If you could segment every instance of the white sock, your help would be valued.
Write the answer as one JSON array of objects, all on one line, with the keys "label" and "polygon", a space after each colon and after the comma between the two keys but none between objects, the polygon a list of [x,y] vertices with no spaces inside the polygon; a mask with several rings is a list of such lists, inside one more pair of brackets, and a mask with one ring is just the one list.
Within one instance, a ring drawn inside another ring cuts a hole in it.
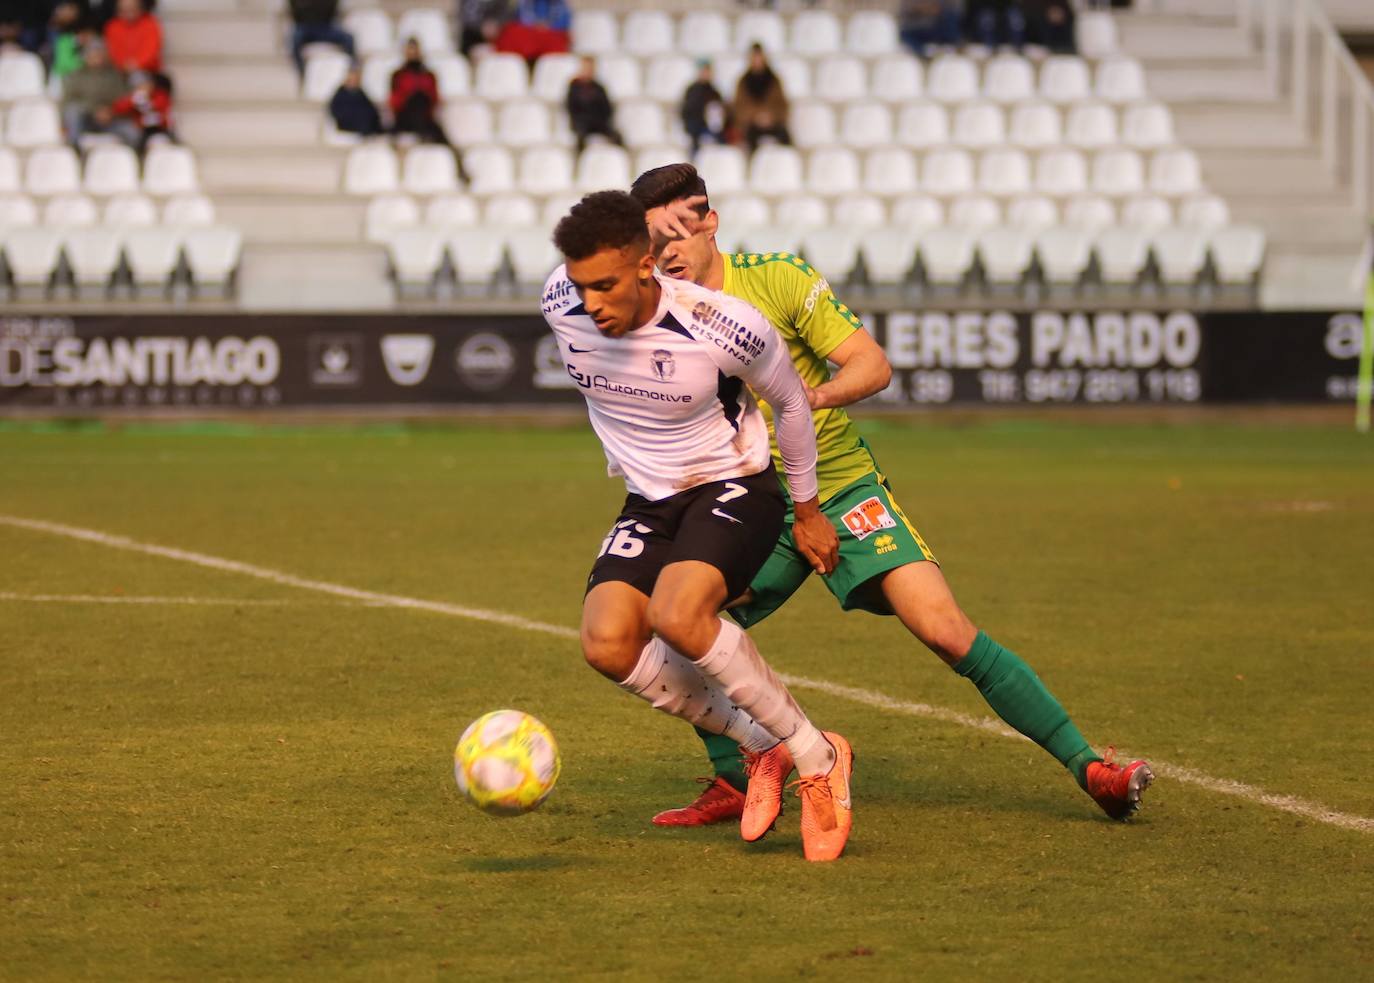
[{"label": "white sock", "polygon": [[618,685],[663,711],[711,732],[726,736],[748,751],[759,752],[773,746],[777,739],[757,723],[744,709],[732,702],[717,682],[701,672],[696,664],[667,645],[662,639],[654,638],[643,649],[639,660],[629,677]]},{"label": "white sock", "polygon": [[721,619],[721,629],[707,654],[696,664],[702,673],[716,680],[732,703],[741,707],[776,739],[784,742],[792,755],[801,776],[812,776],[827,773],[834,761],[834,749],[807,717],[780,679],[764,660],[748,635],[732,622]]}]

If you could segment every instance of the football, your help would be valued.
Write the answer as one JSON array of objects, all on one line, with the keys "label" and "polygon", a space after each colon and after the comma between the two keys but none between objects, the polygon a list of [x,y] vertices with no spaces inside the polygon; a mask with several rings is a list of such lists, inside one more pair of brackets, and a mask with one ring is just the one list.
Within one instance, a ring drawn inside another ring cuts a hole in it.
[{"label": "football", "polygon": [[489,815],[510,816],[526,813],[538,807],[553,790],[561,769],[561,762],[556,743],[549,729],[535,717],[521,711],[506,709],[487,713],[471,723],[463,733],[456,747],[454,768],[457,785],[469,802]]}]

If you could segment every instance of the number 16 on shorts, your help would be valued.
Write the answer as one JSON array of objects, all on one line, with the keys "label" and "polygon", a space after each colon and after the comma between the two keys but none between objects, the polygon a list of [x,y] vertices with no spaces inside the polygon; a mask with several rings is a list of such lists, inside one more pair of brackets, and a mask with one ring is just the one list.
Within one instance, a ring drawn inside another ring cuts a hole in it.
[{"label": "number 16 on shorts", "polygon": [[597,557],[611,555],[627,558],[634,558],[642,554],[645,548],[645,543],[640,537],[652,533],[651,528],[633,519],[619,521],[604,539]]}]

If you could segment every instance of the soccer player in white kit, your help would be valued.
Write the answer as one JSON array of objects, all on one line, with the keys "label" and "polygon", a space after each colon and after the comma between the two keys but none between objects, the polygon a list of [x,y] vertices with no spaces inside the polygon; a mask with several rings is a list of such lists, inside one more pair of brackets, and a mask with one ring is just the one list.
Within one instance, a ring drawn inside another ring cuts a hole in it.
[{"label": "soccer player in white kit", "polygon": [[718,615],[725,603],[742,594],[773,549],[783,525],[786,504],[771,462],[767,427],[746,383],[775,407],[775,427],[795,511],[793,534],[800,550],[820,573],[829,573],[837,562],[838,539],[817,501],[815,436],[808,401],[784,343],[761,313],[742,301],[655,273],[643,207],[622,191],[604,191],[585,196],[557,226],[553,238],[566,260],[545,285],[542,308],[569,374],[581,390],[612,475],[624,477],[628,496],[594,563],[584,603],[580,642],[589,665],[657,708],[741,743],[749,778],[740,836],[750,842],[771,830],[781,808],[783,785],[795,766],[804,852],[808,860],[833,860],[842,853],[851,828],[853,752],[843,736],[816,729],[742,629]]}]

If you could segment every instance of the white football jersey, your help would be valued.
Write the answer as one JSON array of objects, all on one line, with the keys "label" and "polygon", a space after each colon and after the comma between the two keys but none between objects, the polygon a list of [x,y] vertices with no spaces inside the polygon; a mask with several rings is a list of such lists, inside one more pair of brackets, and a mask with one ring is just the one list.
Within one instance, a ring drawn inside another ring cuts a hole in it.
[{"label": "white football jersey", "polygon": [[740,300],[691,283],[655,275],[663,294],[651,321],[619,338],[603,336],[585,309],[561,265],[544,285],[542,310],[558,341],[559,353],[587,403],[590,421],[608,457],[608,474],[624,477],[628,491],[656,501],[705,483],[758,473],[767,467],[770,454],[767,427],[748,387],[754,388],[774,409],[779,445],[793,499],[803,502],[817,496],[815,433],[805,391],[782,339],[760,311]]}]

